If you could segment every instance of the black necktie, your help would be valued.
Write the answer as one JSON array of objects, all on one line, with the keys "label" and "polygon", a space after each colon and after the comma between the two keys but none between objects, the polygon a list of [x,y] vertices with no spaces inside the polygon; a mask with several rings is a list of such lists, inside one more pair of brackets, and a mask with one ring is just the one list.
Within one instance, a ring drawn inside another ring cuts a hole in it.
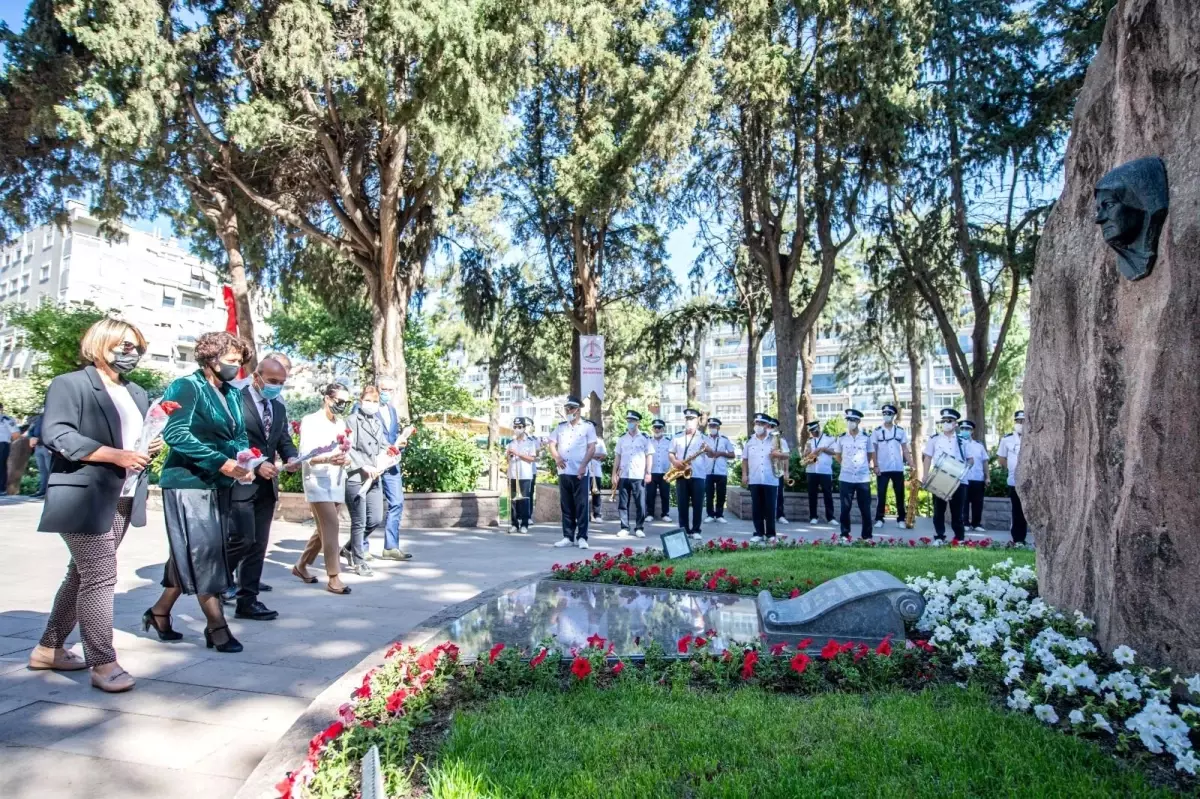
[{"label": "black necktie", "polygon": [[269,437],[273,419],[269,400],[265,398],[262,399],[263,411],[263,421],[266,433]]}]

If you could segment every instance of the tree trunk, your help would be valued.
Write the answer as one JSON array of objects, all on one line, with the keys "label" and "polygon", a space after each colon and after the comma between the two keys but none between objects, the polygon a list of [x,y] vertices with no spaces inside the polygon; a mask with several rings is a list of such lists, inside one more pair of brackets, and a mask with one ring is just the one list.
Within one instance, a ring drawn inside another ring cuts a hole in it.
[{"label": "tree trunk", "polygon": [[923,395],[922,372],[924,364],[924,356],[915,340],[915,332],[906,324],[906,354],[908,359],[911,390],[911,401],[909,414],[910,436],[910,446],[912,454],[914,476],[921,479],[921,452],[923,448]]},{"label": "tree trunk", "polygon": [[[383,283],[369,275],[367,281],[372,307],[372,366],[376,379],[386,376],[396,379],[396,389],[392,403],[402,418],[411,419],[410,403],[404,347],[404,334],[409,300],[407,288],[400,284],[388,282]],[[392,270],[383,270],[384,275]]]},{"label": "tree trunk", "polygon": [[976,423],[974,436],[980,441],[984,441],[986,433],[985,411],[986,381],[973,381],[965,391],[965,417]]},{"label": "tree trunk", "polygon": [[745,386],[746,405],[745,410],[747,436],[752,432],[756,410],[756,398],[758,361],[761,339],[756,330],[757,324],[756,320],[752,316],[747,322],[748,348],[746,365]]},{"label": "tree trunk", "polygon": [[497,490],[499,485],[498,452],[500,417],[500,361],[493,357],[488,364],[489,390],[489,410],[487,444],[487,448],[490,463],[488,488],[493,491]]},{"label": "tree trunk", "polygon": [[250,360],[245,364],[246,373],[256,370],[258,360],[244,259],[240,246],[240,239],[237,214],[230,203],[226,200],[220,214],[218,235],[226,251],[231,288],[234,300],[239,336],[248,342],[251,352]]},{"label": "tree trunk", "polygon": [[696,407],[698,396],[698,374],[699,356],[695,354],[689,354],[685,359],[686,383],[686,391],[687,403],[689,407]]},{"label": "tree trunk", "polygon": [[796,424],[797,398],[797,373],[799,346],[799,341],[796,336],[795,321],[792,311],[790,298],[786,296],[772,296],[772,318],[776,337],[777,389],[777,414],[780,424],[779,429],[781,434],[791,447],[797,447]]},{"label": "tree trunk", "polygon": [[576,292],[575,307],[573,311],[573,325],[571,371],[571,393],[577,396],[587,405],[589,418],[595,426],[597,437],[603,437],[603,410],[600,398],[591,395],[582,397],[581,376],[582,361],[580,336],[598,335],[598,287],[595,280],[590,277],[593,271],[585,269],[582,278],[577,265]]},{"label": "tree trunk", "polygon": [[812,421],[817,419],[812,390],[812,379],[815,360],[816,326],[810,328],[801,351],[802,386],[798,409],[799,415],[805,425]]}]

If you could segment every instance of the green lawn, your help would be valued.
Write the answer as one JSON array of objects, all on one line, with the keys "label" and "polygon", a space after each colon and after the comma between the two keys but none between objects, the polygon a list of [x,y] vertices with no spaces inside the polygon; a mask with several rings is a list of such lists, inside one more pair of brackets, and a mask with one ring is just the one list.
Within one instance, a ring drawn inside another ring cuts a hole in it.
[{"label": "green lawn", "polygon": [[981,692],[951,686],[919,693],[827,694],[803,698],[748,689],[714,695],[627,682],[606,690],[586,689],[562,693],[541,691],[493,700],[481,709],[458,713],[429,777],[433,799],[524,797],[625,798],[871,796],[921,797],[974,796],[1167,796],[1150,788],[1140,772],[1115,762],[1096,745],[1055,732],[1027,716],[997,710]]},{"label": "green lawn", "polygon": [[918,547],[913,549],[896,547],[863,548],[822,545],[780,549],[756,548],[726,553],[701,551],[692,556],[675,562],[677,570],[684,568],[707,572],[724,567],[744,581],[759,577],[764,583],[780,577],[789,584],[811,580],[816,584],[856,570],[878,569],[889,572],[900,578],[923,575],[931,571],[940,576],[952,576],[958,571],[972,565],[986,571],[992,565],[1010,558],[1017,564],[1034,566],[1034,553],[1030,550],[1016,550]]}]

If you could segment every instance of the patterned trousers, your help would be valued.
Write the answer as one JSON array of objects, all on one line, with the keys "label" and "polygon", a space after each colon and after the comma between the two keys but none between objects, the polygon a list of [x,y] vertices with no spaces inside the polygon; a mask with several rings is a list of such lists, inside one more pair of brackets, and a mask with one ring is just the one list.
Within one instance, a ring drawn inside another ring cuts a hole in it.
[{"label": "patterned trousers", "polygon": [[45,647],[55,649],[62,647],[78,622],[80,628],[86,662],[91,668],[115,662],[116,654],[113,645],[113,595],[117,577],[116,552],[128,527],[133,498],[122,498],[118,503],[111,530],[104,534],[60,534],[72,555],[66,576],[56,596],[46,629],[39,643]]}]

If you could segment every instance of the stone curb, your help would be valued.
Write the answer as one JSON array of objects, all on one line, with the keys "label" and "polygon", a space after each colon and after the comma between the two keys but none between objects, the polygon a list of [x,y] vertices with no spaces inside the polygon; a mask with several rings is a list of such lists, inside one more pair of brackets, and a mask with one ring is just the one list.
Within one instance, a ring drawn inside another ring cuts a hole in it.
[{"label": "stone curb", "polygon": [[[238,791],[234,799],[276,799],[275,786],[285,775],[288,770],[299,767],[305,757],[309,740],[336,720],[338,708],[349,700],[353,690],[358,687],[365,672],[382,664],[390,642],[366,656],[354,667],[346,672],[316,698],[289,729],[276,741]],[[518,577],[483,591],[471,598],[447,607],[425,619],[415,627],[393,638],[420,648],[445,624],[488,602],[506,591],[552,577],[552,572],[544,571]]]}]

